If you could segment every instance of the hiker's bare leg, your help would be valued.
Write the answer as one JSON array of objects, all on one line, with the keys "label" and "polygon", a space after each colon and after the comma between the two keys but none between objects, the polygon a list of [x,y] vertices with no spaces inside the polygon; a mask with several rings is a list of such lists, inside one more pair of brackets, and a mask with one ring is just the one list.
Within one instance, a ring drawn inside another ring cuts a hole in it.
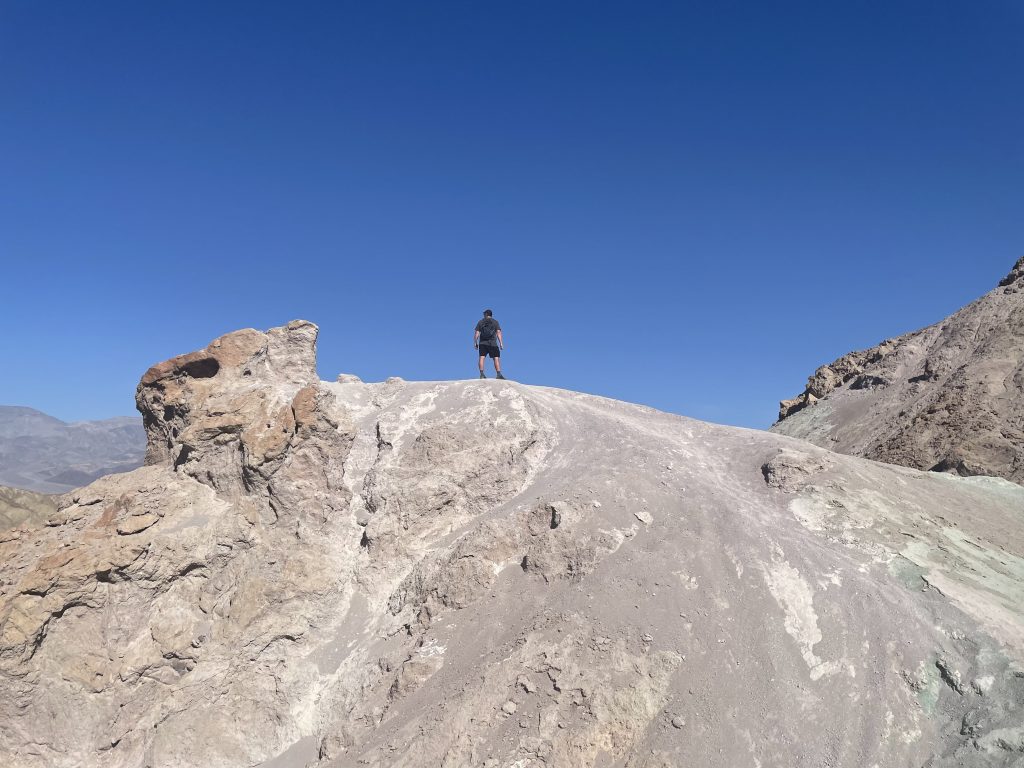
[{"label": "hiker's bare leg", "polygon": [[493,357],[493,361],[496,373],[501,373],[500,357]]},{"label": "hiker's bare leg", "polygon": [[480,373],[484,373],[485,361],[485,356],[481,355],[479,358],[479,367]]}]

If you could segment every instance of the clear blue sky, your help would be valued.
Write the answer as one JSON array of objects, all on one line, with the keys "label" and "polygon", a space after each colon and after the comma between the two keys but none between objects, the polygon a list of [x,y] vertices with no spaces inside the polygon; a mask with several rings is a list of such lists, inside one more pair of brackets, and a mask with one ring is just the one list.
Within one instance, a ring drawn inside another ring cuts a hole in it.
[{"label": "clear blue sky", "polygon": [[1024,6],[1017,0],[977,2],[463,2],[103,2],[7,0],[0,5],[0,403],[29,405],[69,420],[132,413],[136,380],[149,365],[240,327],[266,328],[300,317],[319,323],[321,376],[353,371],[365,378],[448,379],[476,375],[470,333],[483,308],[492,307],[506,330],[506,370],[519,380],[604,394],[714,421],[764,428],[819,363],[937,320],[994,286],[1024,249]]}]

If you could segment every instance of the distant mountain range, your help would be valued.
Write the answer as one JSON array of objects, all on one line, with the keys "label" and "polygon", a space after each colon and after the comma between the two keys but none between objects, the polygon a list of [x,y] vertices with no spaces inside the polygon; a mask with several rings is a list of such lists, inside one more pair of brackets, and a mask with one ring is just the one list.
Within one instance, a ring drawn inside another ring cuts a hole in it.
[{"label": "distant mountain range", "polygon": [[0,406],[0,484],[45,493],[61,493],[83,486],[104,475],[127,471],[141,466],[145,452],[145,436],[140,417],[120,417],[102,420],[68,423],[31,408],[16,406]]}]

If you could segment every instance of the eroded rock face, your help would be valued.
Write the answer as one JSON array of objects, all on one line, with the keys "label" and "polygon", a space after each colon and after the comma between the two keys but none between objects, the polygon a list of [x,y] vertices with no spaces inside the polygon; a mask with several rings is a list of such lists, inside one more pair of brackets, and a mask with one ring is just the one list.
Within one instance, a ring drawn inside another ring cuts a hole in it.
[{"label": "eroded rock face", "polygon": [[203,350],[177,357],[149,368],[137,388],[136,399],[147,434],[147,464],[168,463],[220,491],[245,494],[248,484],[264,482],[278,467],[297,431],[296,407],[309,409],[308,403],[296,402],[299,397],[308,402],[318,383],[315,364],[318,327],[302,320],[264,333],[249,328],[220,337]]},{"label": "eroded rock face", "polygon": [[805,391],[795,398],[780,401],[779,421],[824,398],[848,383],[851,388],[860,389],[876,386],[884,386],[886,380],[879,376],[865,373],[866,370],[874,369],[897,349],[899,340],[887,340],[877,347],[869,350],[852,352],[827,365],[822,366],[809,378]]},{"label": "eroded rock face", "polygon": [[781,436],[709,425],[610,400],[509,382],[318,382],[313,375],[314,325],[296,323],[265,333],[245,331],[150,369],[138,391],[151,442],[150,465],[70,493],[40,525],[16,525],[0,536],[0,752],[5,768],[157,768],[413,766],[540,766],[816,765],[955,766],[1006,765],[1024,707],[1023,489],[1003,481],[938,476],[834,454]]},{"label": "eroded rock face", "polygon": [[772,431],[806,439],[836,451],[926,470],[949,472],[965,476],[990,474],[1024,484],[1024,258],[994,290],[935,326],[887,341],[873,349],[847,355],[819,369],[809,380],[804,393],[780,404],[780,419]]}]

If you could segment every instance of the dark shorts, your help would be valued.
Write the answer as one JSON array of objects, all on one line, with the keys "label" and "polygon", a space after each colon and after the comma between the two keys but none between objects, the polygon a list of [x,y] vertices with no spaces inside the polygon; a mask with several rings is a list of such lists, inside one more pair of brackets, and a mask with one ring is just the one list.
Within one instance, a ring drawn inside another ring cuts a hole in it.
[{"label": "dark shorts", "polygon": [[500,347],[481,344],[479,347],[479,353],[480,357],[485,357],[489,355],[492,358],[500,358]]}]

